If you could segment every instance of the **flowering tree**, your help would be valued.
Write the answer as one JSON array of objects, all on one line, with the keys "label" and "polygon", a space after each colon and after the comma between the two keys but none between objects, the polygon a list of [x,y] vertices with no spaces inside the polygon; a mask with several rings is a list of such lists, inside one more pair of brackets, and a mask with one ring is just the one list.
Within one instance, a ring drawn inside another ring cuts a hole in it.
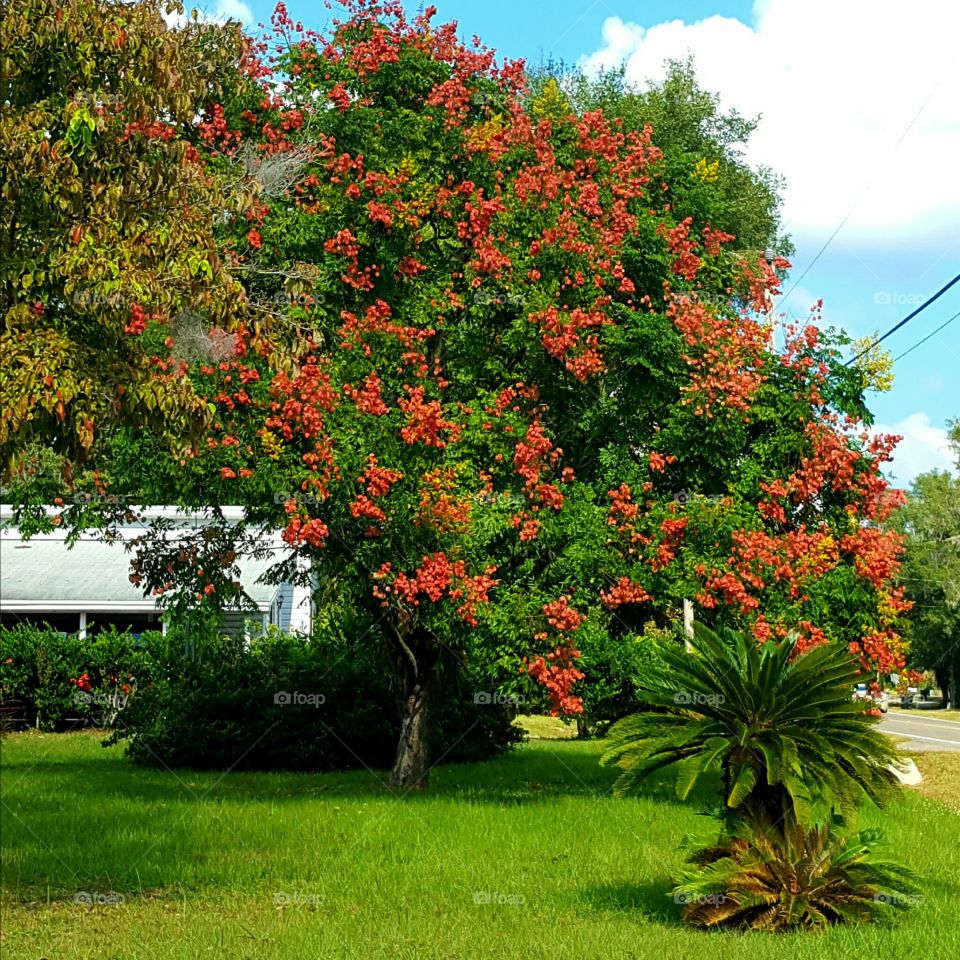
[{"label": "flowering tree", "polygon": [[[192,133],[199,162],[212,179],[243,181],[252,201],[220,224],[219,252],[226,271],[245,282],[246,319],[216,357],[185,358],[166,317],[154,313],[126,336],[160,346],[151,361],[215,412],[208,437],[137,478],[141,497],[175,490],[184,504],[245,504],[248,523],[280,527],[291,554],[276,574],[307,567],[319,592],[366,613],[372,636],[386,637],[403,687],[403,726],[392,778],[399,787],[423,785],[429,766],[429,694],[444,654],[512,663],[544,686],[555,712],[577,713],[589,649],[631,638],[652,618],[668,621],[684,598],[696,598],[705,620],[738,622],[762,639],[799,627],[807,645],[835,638],[853,646],[871,670],[894,667],[901,657],[895,623],[904,601],[889,585],[900,547],[877,526],[894,502],[878,472],[893,442],[862,437],[862,375],[839,364],[836,345],[813,325],[789,333],[783,354],[771,353],[761,316],[787,265],[731,254],[733,236],[678,209],[650,128],[629,132],[597,111],[576,115],[552,87],[528,97],[520,63],[501,64],[477,41],[465,48],[451,25],[432,26],[433,7],[408,23],[399,4],[355,0],[327,39],[292,22],[281,4],[240,94],[211,103]],[[148,590],[213,603],[236,596],[234,533],[223,527],[169,547],[145,544],[132,576]],[[139,462],[155,464],[153,438],[143,433],[127,439]]]},{"label": "flowering tree", "polygon": [[213,218],[226,201],[204,170],[185,132],[242,58],[245,42],[237,28],[193,21],[177,32],[167,29],[158,3],[114,4],[91,0],[68,0],[59,4],[29,0],[5,7],[0,32],[4,108],[0,128],[3,143],[0,248],[0,386],[4,403],[0,420],[0,468],[13,468],[31,441],[65,455],[68,465],[89,457],[99,433],[121,423],[139,423],[173,438],[200,432],[209,411],[186,384],[149,360],[156,350],[139,336],[151,320],[169,321],[189,306],[220,326],[232,326],[243,287],[224,270],[214,242]]}]

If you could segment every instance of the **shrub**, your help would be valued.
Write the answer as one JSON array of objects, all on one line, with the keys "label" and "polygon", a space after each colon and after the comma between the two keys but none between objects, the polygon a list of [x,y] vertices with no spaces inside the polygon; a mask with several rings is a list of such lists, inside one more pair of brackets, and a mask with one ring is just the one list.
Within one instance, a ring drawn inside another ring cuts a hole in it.
[{"label": "shrub", "polygon": [[579,664],[588,676],[577,686],[583,701],[584,713],[577,718],[580,735],[604,736],[612,724],[630,714],[636,709],[640,690],[644,688],[648,677],[659,674],[662,670],[660,649],[673,644],[672,631],[658,629],[649,621],[641,634],[631,634],[614,638],[603,629],[582,629],[578,636],[578,646],[582,654]]},{"label": "shrub", "polygon": [[[185,645],[178,631],[172,631],[153,649],[155,674],[152,685],[142,686],[121,716],[111,742],[127,740],[130,757],[143,764],[204,769],[325,770],[358,767],[385,768],[393,762],[400,725],[397,698],[368,644],[356,644],[330,630],[311,638],[274,632],[247,644],[235,638],[209,635],[193,645]],[[436,755],[446,761],[485,759],[505,749],[521,737],[502,707],[473,704],[472,688],[462,666],[449,665],[434,699],[434,727],[438,736]]]},{"label": "shrub", "polygon": [[[73,721],[99,721],[102,712],[96,700],[106,688],[120,687],[131,675],[141,683],[149,682],[152,662],[150,646],[163,638],[159,633],[145,633],[139,638],[112,628],[91,637],[81,638],[76,634],[63,634],[47,626],[19,625],[0,629],[0,689],[4,703],[16,701],[25,720],[43,730],[56,730]],[[70,682],[88,673],[91,681],[91,700],[77,696],[77,685]]]}]

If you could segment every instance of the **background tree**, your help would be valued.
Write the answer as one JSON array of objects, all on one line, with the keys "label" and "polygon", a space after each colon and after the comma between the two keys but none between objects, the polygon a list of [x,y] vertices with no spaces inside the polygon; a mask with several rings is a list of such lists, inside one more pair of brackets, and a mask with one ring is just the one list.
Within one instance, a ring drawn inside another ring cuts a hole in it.
[{"label": "background tree", "polygon": [[[64,454],[67,466],[89,456],[98,434],[124,422],[148,428],[157,436],[197,436],[210,414],[176,364],[156,356],[171,328],[187,309],[204,330],[233,327],[244,290],[225,269],[214,242],[213,223],[234,200],[224,196],[198,161],[196,118],[212,98],[218,98],[242,61],[246,44],[238,26],[191,21],[178,30],[168,29],[161,12],[183,11],[179,4],[98,0],[4,2],[0,29],[2,182],[0,201],[0,306],[4,320],[0,341],[0,452],[5,473],[32,444]],[[141,337],[148,323],[154,324],[155,336]]]},{"label": "background tree", "polygon": [[[892,518],[893,526],[906,535],[907,550],[902,575],[907,595],[914,605],[909,615],[911,647],[910,666],[933,671],[947,705],[957,705],[957,680],[960,675],[960,476],[946,471],[935,471],[920,475],[913,483],[906,503]],[[960,471],[960,422],[951,424],[951,438]]]}]

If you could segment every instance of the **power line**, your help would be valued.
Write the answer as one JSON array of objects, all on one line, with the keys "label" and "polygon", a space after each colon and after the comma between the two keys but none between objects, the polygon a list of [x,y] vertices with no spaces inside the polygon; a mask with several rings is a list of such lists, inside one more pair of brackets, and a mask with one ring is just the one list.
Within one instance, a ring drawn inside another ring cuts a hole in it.
[{"label": "power line", "polygon": [[895,358],[893,362],[898,361],[929,340],[960,316],[960,311],[951,317],[932,332]]},{"label": "power line", "polygon": [[[862,190],[846,214],[800,276],[793,284],[789,291],[780,297],[779,302],[783,303],[799,285],[817,262],[853,214],[865,195],[873,185],[876,177],[875,175]],[[938,88],[934,87],[918,109],[894,145],[891,152],[895,152],[906,137]],[[803,330],[809,325],[809,319],[804,325]]]},{"label": "power line", "polygon": [[927,300],[899,322],[845,364],[849,366],[857,361],[919,314],[940,297],[960,280],[960,274],[958,274]]}]

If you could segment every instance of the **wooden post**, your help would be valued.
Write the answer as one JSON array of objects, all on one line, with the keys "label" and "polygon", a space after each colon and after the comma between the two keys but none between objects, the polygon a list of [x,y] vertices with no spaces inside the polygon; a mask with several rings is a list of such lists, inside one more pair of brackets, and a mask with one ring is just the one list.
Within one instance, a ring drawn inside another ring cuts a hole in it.
[{"label": "wooden post", "polygon": [[683,604],[683,625],[685,640],[685,648],[688,653],[693,651],[691,640],[694,634],[693,623],[694,625],[694,611],[692,601],[688,599],[684,599]]},{"label": "wooden post", "polygon": [[[777,353],[777,325],[774,301],[772,295],[768,294],[767,319],[769,327],[768,340],[769,350],[774,353]],[[774,250],[768,248],[765,252],[765,259],[772,269],[775,256]]]}]

